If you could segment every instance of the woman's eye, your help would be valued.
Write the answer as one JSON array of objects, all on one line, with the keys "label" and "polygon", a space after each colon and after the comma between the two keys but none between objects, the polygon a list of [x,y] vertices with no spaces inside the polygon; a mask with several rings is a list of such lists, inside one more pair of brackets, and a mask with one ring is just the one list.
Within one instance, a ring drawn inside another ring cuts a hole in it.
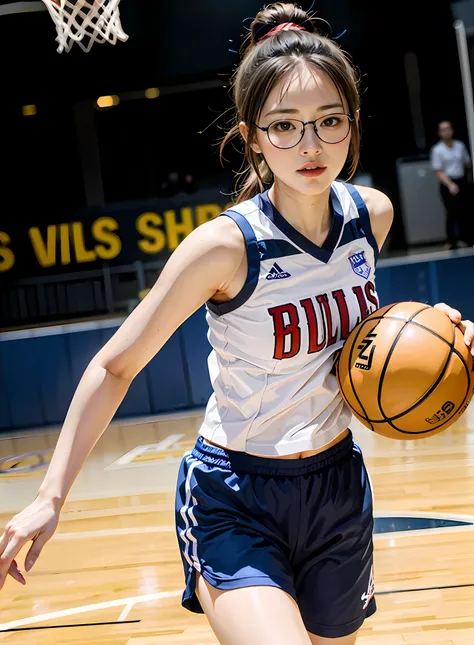
[{"label": "woman's eye", "polygon": [[292,130],[294,127],[292,123],[290,122],[280,122],[274,125],[274,126],[277,131],[283,132],[287,132]]},{"label": "woman's eye", "polygon": [[340,119],[339,119],[336,117],[331,117],[323,121],[323,127],[332,127],[336,126],[340,123]]}]

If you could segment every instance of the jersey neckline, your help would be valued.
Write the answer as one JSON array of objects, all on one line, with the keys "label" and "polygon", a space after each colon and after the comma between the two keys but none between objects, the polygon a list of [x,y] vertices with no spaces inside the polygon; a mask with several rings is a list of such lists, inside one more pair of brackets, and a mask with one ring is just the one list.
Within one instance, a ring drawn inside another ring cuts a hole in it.
[{"label": "jersey neckline", "polygon": [[295,229],[281,214],[272,203],[268,195],[269,189],[258,195],[258,205],[267,218],[297,246],[323,263],[328,263],[337,246],[343,228],[344,220],[344,214],[336,190],[331,185],[330,202],[329,201],[332,217],[331,228],[322,246],[319,246],[310,240],[304,235]]}]

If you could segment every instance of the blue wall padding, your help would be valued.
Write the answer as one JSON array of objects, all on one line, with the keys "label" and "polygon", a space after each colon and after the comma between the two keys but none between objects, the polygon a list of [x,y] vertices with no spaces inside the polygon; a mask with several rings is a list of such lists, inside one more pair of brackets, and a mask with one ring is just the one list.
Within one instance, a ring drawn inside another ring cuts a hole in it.
[{"label": "blue wall padding", "polygon": [[[40,330],[35,337],[22,337],[23,332],[0,334],[0,429],[7,430],[59,424],[63,421],[76,387],[89,362],[115,332],[119,325],[103,329],[98,321],[96,329],[86,329],[91,323],[84,323],[84,331],[77,325],[65,325],[57,329],[58,333]],[[205,406],[212,390],[207,368],[207,359],[211,349],[207,339],[207,326],[204,307],[189,318],[134,380],[116,415],[118,418],[146,416],[157,413]],[[431,260],[408,263],[408,259],[398,263],[381,261],[377,269],[376,283],[381,305],[407,300],[415,300],[432,304],[443,301],[461,310],[464,317],[474,321],[474,299],[471,292],[474,273],[474,256],[465,255],[437,261]]]}]

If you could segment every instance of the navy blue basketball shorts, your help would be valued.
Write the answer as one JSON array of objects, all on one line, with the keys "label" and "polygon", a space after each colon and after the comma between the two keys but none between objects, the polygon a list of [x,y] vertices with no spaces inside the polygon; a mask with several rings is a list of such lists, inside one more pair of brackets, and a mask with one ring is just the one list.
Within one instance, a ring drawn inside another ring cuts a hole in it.
[{"label": "navy blue basketball shorts", "polygon": [[200,435],[192,452],[184,456],[179,469],[176,497],[177,536],[185,573],[185,589],[182,599],[182,606],[195,613],[203,612],[196,594],[196,571],[212,586],[222,591],[251,586],[275,586],[287,592],[297,602],[307,631],[322,637],[335,638],[353,634],[375,610],[373,567],[373,511],[371,486],[360,449],[350,434],[338,444],[315,456],[303,459],[265,458],[223,449],[207,444]]}]

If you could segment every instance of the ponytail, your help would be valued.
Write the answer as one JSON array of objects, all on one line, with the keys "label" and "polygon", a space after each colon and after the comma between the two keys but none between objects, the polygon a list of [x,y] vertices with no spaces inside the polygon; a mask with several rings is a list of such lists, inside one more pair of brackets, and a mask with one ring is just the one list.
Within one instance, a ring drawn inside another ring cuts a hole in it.
[{"label": "ponytail", "polygon": [[[262,155],[257,153],[252,149],[248,140],[245,145],[245,159],[249,162],[246,168],[237,174],[239,177],[236,184],[232,201],[237,204],[252,198],[259,193],[264,191],[266,186],[270,185],[273,181],[273,174]],[[239,127],[236,123],[225,136],[220,145],[219,151],[221,164],[224,161],[223,154],[226,144],[235,137],[240,136],[240,131]]]}]

